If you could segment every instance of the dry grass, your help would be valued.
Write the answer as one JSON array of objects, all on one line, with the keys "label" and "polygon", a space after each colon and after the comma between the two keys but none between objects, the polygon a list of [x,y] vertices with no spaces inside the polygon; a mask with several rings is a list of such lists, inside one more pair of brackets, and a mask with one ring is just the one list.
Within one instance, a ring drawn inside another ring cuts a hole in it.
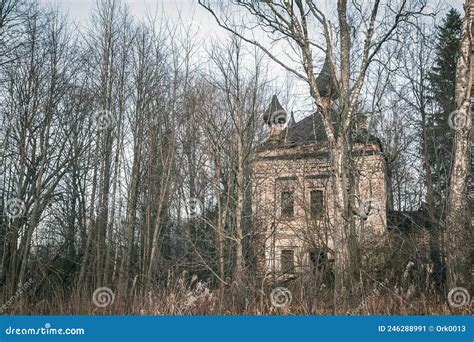
[{"label": "dry grass", "polygon": [[314,290],[307,286],[291,285],[292,300],[290,305],[280,308],[274,307],[271,303],[269,296],[272,288],[268,286],[265,290],[250,291],[248,286],[242,291],[231,287],[220,289],[211,289],[206,283],[193,279],[186,281],[182,278],[178,278],[162,287],[145,292],[133,289],[126,293],[116,289],[114,302],[106,307],[100,308],[93,304],[92,297],[92,291],[76,291],[68,296],[61,292],[57,292],[49,299],[44,299],[28,303],[17,303],[6,309],[3,314],[42,315],[472,315],[472,303],[460,308],[450,308],[446,300],[439,295],[418,293],[409,299],[388,289],[375,293],[366,291],[359,295],[353,294],[349,298],[334,305],[332,291],[324,287]]}]

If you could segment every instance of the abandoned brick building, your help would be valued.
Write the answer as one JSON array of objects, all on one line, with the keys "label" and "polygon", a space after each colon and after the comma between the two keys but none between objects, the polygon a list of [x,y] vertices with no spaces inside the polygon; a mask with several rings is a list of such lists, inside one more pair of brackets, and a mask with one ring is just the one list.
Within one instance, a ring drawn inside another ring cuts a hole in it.
[{"label": "abandoned brick building", "polygon": [[[322,123],[317,112],[296,122],[292,113],[290,117],[274,95],[262,119],[269,127],[269,138],[256,151],[253,167],[253,212],[264,248],[258,267],[263,268],[266,273],[289,275],[311,270],[333,259],[333,235],[335,227],[331,224],[333,208],[327,138]],[[360,243],[381,240],[386,231],[386,176],[385,161],[379,139],[368,132],[364,120],[358,120],[353,138],[350,166],[354,172],[355,194],[352,201],[359,214],[355,223],[356,236]],[[322,96],[330,96],[330,81],[326,74],[328,66],[326,62],[317,81]]]}]

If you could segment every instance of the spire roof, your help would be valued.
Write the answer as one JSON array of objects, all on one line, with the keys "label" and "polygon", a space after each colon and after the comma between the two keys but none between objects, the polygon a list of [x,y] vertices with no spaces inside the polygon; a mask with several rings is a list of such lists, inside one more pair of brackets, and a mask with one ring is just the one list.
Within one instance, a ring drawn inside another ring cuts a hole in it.
[{"label": "spire roof", "polygon": [[326,54],[325,61],[321,70],[316,80],[317,87],[321,97],[335,99],[339,96],[339,91],[338,93],[337,85],[333,77],[333,73],[332,73],[328,55]]},{"label": "spire roof", "polygon": [[286,112],[281,105],[276,95],[273,95],[270,105],[264,113],[263,118],[264,122],[270,125],[278,123],[279,124],[283,124],[285,123],[287,118],[287,114]]}]

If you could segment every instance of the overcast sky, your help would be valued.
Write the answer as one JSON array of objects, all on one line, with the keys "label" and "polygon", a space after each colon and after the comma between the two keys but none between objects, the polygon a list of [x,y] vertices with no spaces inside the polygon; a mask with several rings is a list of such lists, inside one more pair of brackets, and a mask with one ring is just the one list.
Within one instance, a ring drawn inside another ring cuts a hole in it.
[{"label": "overcast sky", "polygon": [[[225,32],[219,28],[211,14],[197,4],[197,0],[123,0],[129,8],[134,18],[138,20],[145,20],[147,16],[151,15],[160,18],[164,17],[171,22],[176,22],[181,20],[184,25],[192,25],[199,31],[199,35],[205,43],[210,41],[210,37],[220,39],[225,36]],[[94,9],[97,0],[39,0],[40,2],[48,4],[58,8],[63,13],[68,15],[71,20],[81,27],[87,26],[90,18],[90,13]],[[288,110],[294,110],[297,120],[313,110],[303,103],[310,103],[308,93],[304,88],[298,87],[294,87],[291,95],[291,99],[281,99],[284,106],[286,105]],[[285,87],[284,80],[288,80],[288,74],[279,65],[270,65],[272,76],[281,87]],[[456,8],[462,13],[464,0],[440,0],[445,4]],[[335,0],[318,0],[318,4],[323,8],[328,8],[334,6]],[[430,5],[439,0],[427,0]],[[285,54],[285,50],[280,53]]]},{"label": "overcast sky", "polygon": [[[162,14],[171,21],[178,21],[180,16],[184,23],[194,24],[199,26],[203,34],[218,30],[217,25],[208,12],[197,4],[197,0],[124,0],[134,17],[139,20],[147,18],[147,14],[153,14],[158,13],[159,18]],[[40,0],[40,2],[51,4],[59,8],[61,12],[67,14],[78,24],[82,26],[87,25],[90,15],[96,4],[96,0]]]},{"label": "overcast sky", "polygon": [[[200,24],[204,26],[209,26],[214,29],[218,28],[210,14],[197,4],[197,0],[124,0],[136,18],[144,18],[147,12],[156,12],[154,11],[164,12],[168,18],[176,20],[181,12],[182,17]],[[40,2],[53,4],[59,8],[63,13],[67,13],[78,23],[86,23],[89,17],[90,11],[94,7],[96,0],[40,0]],[[464,0],[444,0],[445,3],[454,7],[461,11]],[[318,4],[326,5],[336,0],[319,0]],[[428,0],[428,2],[434,2],[437,0]]]}]

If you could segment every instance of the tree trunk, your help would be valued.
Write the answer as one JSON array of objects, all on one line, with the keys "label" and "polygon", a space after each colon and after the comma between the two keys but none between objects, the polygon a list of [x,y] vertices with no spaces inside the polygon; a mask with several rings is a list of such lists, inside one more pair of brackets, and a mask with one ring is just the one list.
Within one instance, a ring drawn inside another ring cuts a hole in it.
[{"label": "tree trunk", "polygon": [[447,216],[445,233],[448,283],[449,288],[462,286],[468,288],[472,285],[469,275],[472,230],[470,226],[467,193],[468,178],[470,173],[470,154],[472,127],[472,119],[470,111],[470,100],[472,79],[470,57],[471,40],[469,11],[470,7],[470,0],[466,0],[465,7],[466,14],[463,22],[460,55],[457,66],[455,95],[457,111],[451,114],[450,120],[455,130],[453,148],[453,161],[451,173],[447,207]]},{"label": "tree trunk", "polygon": [[331,153],[331,166],[333,170],[332,181],[333,203],[334,207],[333,216],[334,233],[333,231],[335,266],[335,289],[334,293],[335,303],[341,302],[342,297],[346,292],[350,285],[350,265],[349,240],[348,202],[347,195],[347,188],[348,182],[347,177],[346,166],[347,154],[344,142],[339,142],[330,149]]}]

